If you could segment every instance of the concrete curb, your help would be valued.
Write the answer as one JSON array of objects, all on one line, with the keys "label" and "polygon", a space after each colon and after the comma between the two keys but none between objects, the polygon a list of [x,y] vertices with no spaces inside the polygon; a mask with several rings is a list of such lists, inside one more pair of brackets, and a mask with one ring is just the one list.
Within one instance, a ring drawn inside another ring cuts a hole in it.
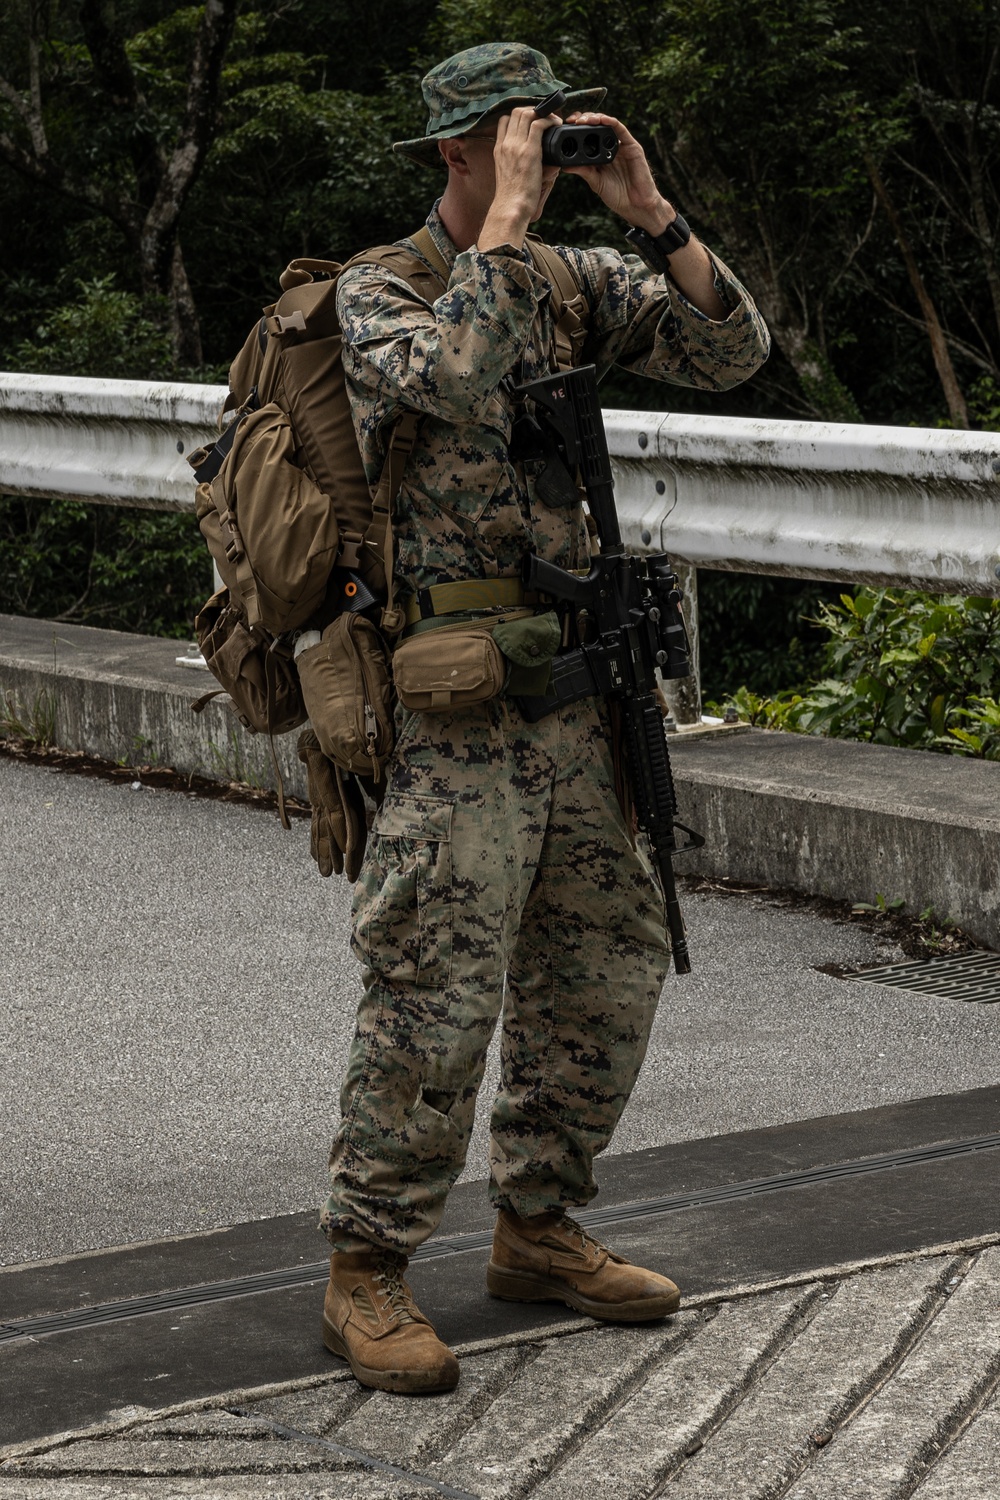
[{"label": "concrete curb", "polygon": [[[156,764],[222,781],[238,781],[274,789],[275,780],[267,737],[246,731],[222,694],[195,714],[191,702],[219,686],[207,670],[178,665],[177,657],[198,658],[194,642],[176,641],[4,615],[0,615],[0,716],[14,714],[24,722],[49,720],[53,743],[126,765]],[[296,734],[275,737],[274,746],[286,793],[305,798],[305,772],[296,755]]]},{"label": "concrete curb", "polygon": [[682,817],[705,835],[706,845],[677,863],[685,873],[721,876],[845,900],[903,899],[911,915],[931,907],[939,920],[950,918],[984,945],[1000,949],[1000,763],[802,735],[755,731],[745,736],[670,746]]},{"label": "concrete curb", "polygon": [[[0,1464],[45,1453],[76,1441],[119,1436],[148,1423],[200,1412],[221,1410],[275,1397],[352,1381],[350,1370],[339,1369],[328,1375],[316,1375],[250,1387],[237,1387],[222,1394],[192,1399],[162,1407],[131,1406],[119,1409],[100,1422],[0,1448]],[[874,1270],[930,1259],[975,1254],[1000,1243],[1000,1234],[990,1234],[954,1242],[944,1242],[916,1250],[866,1258],[754,1283],[722,1286],[682,1300],[682,1312],[698,1311],[725,1302],[744,1302],[758,1295],[847,1279]],[[586,1334],[602,1326],[587,1318],[574,1318],[552,1326],[457,1344],[453,1352],[461,1359],[510,1348],[547,1343],[578,1334]]]}]

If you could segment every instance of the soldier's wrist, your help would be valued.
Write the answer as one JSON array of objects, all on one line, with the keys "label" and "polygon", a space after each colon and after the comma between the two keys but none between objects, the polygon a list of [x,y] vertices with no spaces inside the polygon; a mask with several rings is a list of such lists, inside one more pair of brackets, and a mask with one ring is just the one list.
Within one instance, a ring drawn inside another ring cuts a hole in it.
[{"label": "soldier's wrist", "polygon": [[484,224],[477,241],[477,248],[484,253],[498,251],[505,247],[523,255],[523,248],[527,227],[515,221],[501,219],[493,221],[489,216]]},{"label": "soldier's wrist", "polygon": [[485,250],[507,243],[518,248],[522,247],[528,230],[533,205],[526,205],[516,199],[510,200],[495,199],[486,216],[478,242],[479,248]]},{"label": "soldier's wrist", "polygon": [[655,240],[677,216],[677,211],[674,206],[661,196],[655,203],[651,203],[641,211],[627,216],[631,226],[644,232]]}]

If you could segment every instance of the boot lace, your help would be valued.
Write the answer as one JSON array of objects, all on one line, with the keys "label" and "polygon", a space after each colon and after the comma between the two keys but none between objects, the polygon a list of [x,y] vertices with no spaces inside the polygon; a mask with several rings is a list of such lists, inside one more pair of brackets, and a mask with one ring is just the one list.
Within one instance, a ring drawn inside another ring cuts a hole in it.
[{"label": "boot lace", "polygon": [[410,1289],[402,1278],[407,1264],[406,1259],[389,1253],[377,1257],[375,1271],[371,1279],[399,1323],[415,1322],[416,1309]]},{"label": "boot lace", "polygon": [[581,1250],[586,1253],[589,1245],[595,1247],[599,1250],[606,1250],[607,1247],[593,1236],[587,1233],[579,1223],[569,1215],[565,1214],[561,1218],[558,1228],[568,1230],[570,1234],[579,1236]]}]

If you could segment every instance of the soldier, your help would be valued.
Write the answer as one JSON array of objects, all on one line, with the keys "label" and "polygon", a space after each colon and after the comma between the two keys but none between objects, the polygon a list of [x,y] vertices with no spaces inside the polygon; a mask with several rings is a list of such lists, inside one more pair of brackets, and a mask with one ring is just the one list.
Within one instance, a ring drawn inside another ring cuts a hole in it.
[{"label": "soldier", "polygon": [[[363,1385],[406,1392],[449,1390],[458,1380],[458,1363],[416,1306],[404,1276],[409,1254],[437,1228],[447,1193],[462,1170],[489,1040],[502,1013],[502,1078],[491,1120],[490,1196],[499,1214],[486,1285],[493,1295],[514,1300],[559,1300],[599,1320],[642,1321],[666,1316],[680,1304],[674,1283],[608,1252],[565,1213],[594,1197],[593,1157],[607,1145],[637,1077],[669,961],[662,894],[642,845],[636,848],[617,801],[604,703],[587,698],[527,724],[511,697],[498,696],[468,706],[405,714],[354,899],[353,949],[364,965],[364,992],[342,1092],[343,1119],[331,1153],[332,1190],[321,1221],[333,1249],[323,1336]],[[377,481],[394,418],[407,409],[421,414],[395,511],[396,585],[408,601],[408,633],[453,626],[433,642],[445,660],[457,625],[524,613],[521,562],[532,551],[563,567],[586,569],[591,543],[582,506],[550,509],[536,495],[530,468],[511,455],[512,385],[550,372],[558,317],[553,287],[533,259],[527,226],[539,218],[560,169],[541,165],[541,136],[558,117],[537,118],[534,106],[561,88],[544,56],[526,46],[500,43],[471,48],[434,68],[422,82],[430,119],[425,137],[395,144],[395,151],[447,174],[446,187],[428,217],[424,257],[448,282],[432,306],[381,267],[359,265],[343,275],[338,294],[349,393],[366,472]],[[611,165],[574,170],[626,222],[638,256],[606,248],[558,250],[579,291],[578,363],[614,364],[677,384],[723,391],[755,373],[768,354],[768,334],[752,301],[733,274],[700,244],[655,184],[642,148],[618,120],[597,111],[604,89],[568,93],[566,120],[611,126],[622,144]]]}]

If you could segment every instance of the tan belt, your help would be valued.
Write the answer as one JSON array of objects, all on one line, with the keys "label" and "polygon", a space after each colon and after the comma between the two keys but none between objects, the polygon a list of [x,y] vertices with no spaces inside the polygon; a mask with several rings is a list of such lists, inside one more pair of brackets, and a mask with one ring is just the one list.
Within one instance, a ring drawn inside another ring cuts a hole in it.
[{"label": "tan belt", "polygon": [[436,616],[501,607],[518,607],[535,600],[534,594],[528,601],[523,584],[519,578],[506,578],[464,580],[436,585],[421,590],[408,600],[405,611],[406,626],[411,626]]},{"label": "tan belt", "polygon": [[[405,624],[411,627],[439,616],[499,608],[515,608],[539,603],[542,595],[526,591],[520,579],[505,577],[493,579],[469,579],[435,585],[420,590],[407,601],[405,612]],[[588,577],[589,569],[569,570],[577,577]]]}]

